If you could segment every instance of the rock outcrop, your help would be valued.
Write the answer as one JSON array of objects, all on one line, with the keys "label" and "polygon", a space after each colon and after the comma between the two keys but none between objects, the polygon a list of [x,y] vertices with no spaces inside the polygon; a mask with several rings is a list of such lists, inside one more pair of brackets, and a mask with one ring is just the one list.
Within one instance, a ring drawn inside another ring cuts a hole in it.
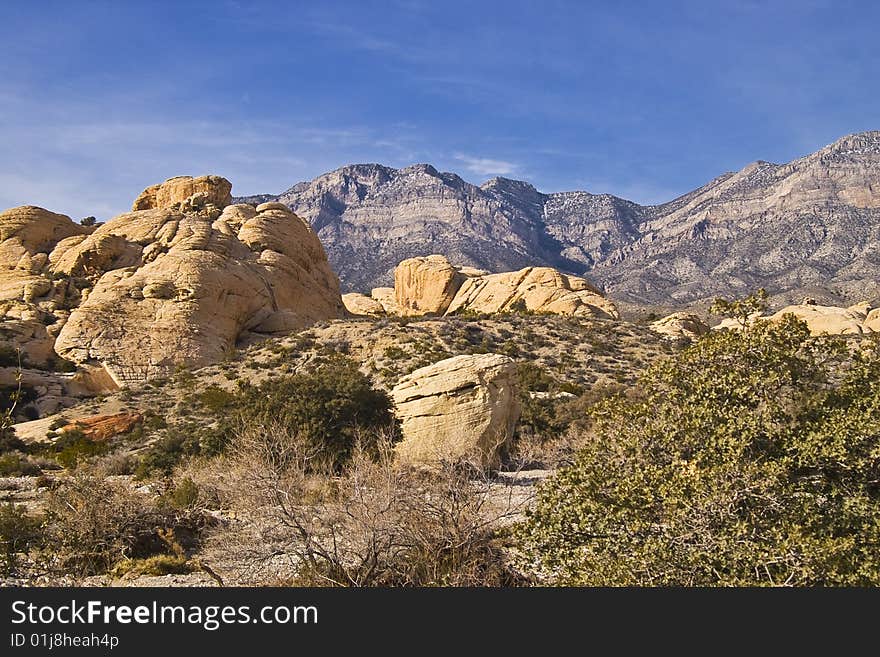
[{"label": "rock outcrop", "polygon": [[[226,206],[220,214],[216,205],[201,203],[205,183],[215,183],[213,199],[229,194],[227,181],[210,176],[194,179],[172,179],[155,190],[155,199],[173,198],[173,193],[198,189],[195,196],[161,207],[123,214],[106,223],[60,258],[55,269],[70,276],[83,275],[96,268],[100,273],[86,299],[74,310],[56,339],[55,351],[78,364],[99,362],[119,384],[166,374],[176,365],[198,366],[219,360],[234,350],[237,341],[246,333],[277,334],[302,328],[316,321],[345,315],[335,278],[319,240],[307,224],[280,203]],[[163,187],[172,183],[171,192]]]},{"label": "rock outcrop", "polygon": [[540,267],[528,267],[518,271],[490,274],[471,268],[453,266],[445,256],[432,255],[404,260],[396,269],[393,303],[388,303],[390,296],[386,288],[374,288],[372,298],[381,303],[386,312],[412,316],[430,315],[437,316],[469,312],[490,314],[520,310],[541,313],[615,318],[619,316],[616,307],[585,279],[564,274],[552,268]]},{"label": "rock outcrop", "polygon": [[[845,308],[834,306],[819,305],[809,300],[804,300],[810,302],[787,306],[772,314],[763,316],[759,313],[750,314],[749,322],[760,320],[779,322],[787,315],[792,315],[806,323],[812,335],[841,335],[870,333],[880,331],[880,309],[872,309],[869,303],[861,302]],[[728,318],[712,328],[737,330],[741,327],[737,320]]]},{"label": "rock outcrop", "polygon": [[399,263],[395,270],[394,279],[395,302],[403,315],[444,315],[465,279],[464,275],[443,256],[439,255],[428,255],[430,256],[407,259]]},{"label": "rock outcrop", "polygon": [[169,179],[162,183],[146,188],[138,197],[133,204],[132,211],[167,208],[171,208],[176,204],[181,204],[194,197],[198,199],[195,203],[210,204],[221,209],[230,204],[232,199],[231,194],[232,184],[227,180],[219,176],[209,175],[194,178],[190,176],[180,176]]},{"label": "rock outcrop", "polygon": [[346,308],[351,314],[361,316],[381,316],[386,314],[386,310],[380,301],[360,293],[348,293],[342,295],[342,301]]},{"label": "rock outcrop", "polygon": [[24,206],[0,212],[0,343],[12,349],[20,349],[27,363],[45,367],[57,357],[53,350],[55,338],[71,306],[77,304],[80,298],[79,281],[56,277],[52,262],[69,247],[85,239],[93,229],[74,224],[69,217],[34,206]]},{"label": "rock outcrop", "polygon": [[849,135],[814,153],[785,164],[757,161],[738,172],[724,173],[702,187],[661,205],[644,206],[610,195],[578,191],[544,194],[525,182],[496,177],[479,187],[425,164],[398,169],[374,165],[352,165],[296,185],[272,199],[283,202],[310,221],[327,246],[330,259],[346,290],[364,290],[391,283],[396,262],[415,256],[443,252],[454,262],[491,271],[510,271],[537,264],[591,278],[615,299],[640,304],[677,305],[721,295],[742,295],[764,286],[784,304],[808,294],[833,305],[863,298],[880,299],[875,257],[880,241],[880,131]]},{"label": "rock outcrop", "polygon": [[133,205],[136,209],[97,227],[83,227],[62,216],[30,205],[0,213],[0,337],[9,347],[22,349],[28,362],[44,366],[61,356],[81,366],[80,374],[102,389],[165,374],[178,365],[197,366],[220,360],[234,349],[237,341],[252,334],[278,334],[300,329],[316,321],[345,315],[338,285],[319,240],[308,224],[282,204],[230,205],[231,183],[218,176],[178,177],[146,189]]},{"label": "rock outcrop", "polygon": [[371,289],[371,298],[379,302],[383,308],[385,313],[389,315],[403,315],[402,310],[397,304],[395,298],[395,291],[393,287],[379,287]]},{"label": "rock outcrop", "polygon": [[809,328],[812,335],[830,334],[828,335],[855,334],[866,332],[863,326],[868,314],[861,306],[848,308],[810,304],[800,304],[785,307],[769,317],[769,321],[779,321],[783,316],[790,314],[805,322]]},{"label": "rock outcrop", "polygon": [[493,354],[456,356],[417,370],[404,377],[391,391],[402,426],[403,439],[396,448],[397,457],[404,463],[430,465],[445,461],[467,460],[483,468],[497,465],[501,451],[511,440],[520,411],[518,400],[515,363],[509,357]]},{"label": "rock outcrop", "polygon": [[862,327],[868,331],[875,332],[880,332],[880,308],[870,311],[866,317]]},{"label": "rock outcrop", "polygon": [[464,281],[447,309],[447,315],[467,311],[490,314],[518,310],[541,313],[612,318],[619,318],[617,308],[585,279],[560,273],[555,269],[544,267],[529,267],[518,271],[470,277]]},{"label": "rock outcrop", "polygon": [[100,414],[81,418],[61,428],[58,432],[62,433],[74,430],[82,432],[86,438],[95,441],[104,441],[121,434],[129,432],[144,420],[140,413],[130,413],[124,412],[115,414]]},{"label": "rock outcrop", "polygon": [[705,334],[710,330],[708,325],[698,316],[692,313],[682,312],[675,312],[650,324],[651,330],[655,332],[673,339],[687,338],[688,339],[695,339]]}]

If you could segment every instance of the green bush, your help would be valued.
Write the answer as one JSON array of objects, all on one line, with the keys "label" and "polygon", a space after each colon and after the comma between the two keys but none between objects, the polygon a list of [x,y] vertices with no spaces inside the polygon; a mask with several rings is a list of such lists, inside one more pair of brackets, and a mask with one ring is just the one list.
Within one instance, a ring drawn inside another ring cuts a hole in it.
[{"label": "green bush", "polygon": [[205,388],[197,397],[198,403],[207,410],[215,415],[228,409],[234,403],[234,395],[231,393],[215,385],[212,385]]},{"label": "green bush", "polygon": [[159,472],[165,475],[170,475],[174,468],[184,456],[198,454],[200,450],[198,440],[191,435],[187,435],[183,432],[173,431],[161,438],[145,452],[135,471],[135,477],[142,479],[155,472]]},{"label": "green bush", "polygon": [[172,508],[181,509],[188,509],[194,507],[199,498],[199,488],[190,477],[186,477],[178,484],[165,496],[165,500]]},{"label": "green bush", "polygon": [[851,352],[841,338],[811,338],[807,326],[790,315],[778,324],[759,322],[743,331],[714,331],[679,354],[650,368],[627,398],[619,395],[599,405],[593,414],[594,430],[574,465],[559,472],[539,489],[537,504],[521,528],[523,563],[549,583],[582,585],[880,585],[880,484],[880,340]]},{"label": "green bush", "polygon": [[[359,371],[356,363],[348,359],[336,357],[329,360],[312,372],[270,379],[257,386],[246,384],[242,386],[237,401],[241,418],[249,424],[280,422],[296,431],[316,453],[316,462],[320,462],[320,466],[338,470],[350,457],[352,449],[358,441],[375,441],[380,433],[386,430],[396,433],[397,423],[392,412],[393,403],[387,393],[373,387],[370,379]],[[371,449],[371,444],[361,444],[363,448]]]},{"label": "green bush", "polygon": [[107,454],[110,450],[110,445],[103,441],[95,441],[84,435],[82,431],[75,429],[71,429],[58,435],[54,442],[43,450],[43,454],[53,459],[66,468],[74,469],[85,461],[92,457]]},{"label": "green bush", "polygon": [[3,551],[3,573],[10,574],[15,570],[18,554],[28,551],[32,547],[38,544],[42,538],[41,525],[40,520],[29,516],[24,507],[8,502],[0,507],[0,545]]},{"label": "green bush", "polygon": [[6,477],[13,476],[36,476],[41,474],[42,472],[39,466],[31,461],[26,455],[16,452],[8,452],[0,455],[0,476]]}]

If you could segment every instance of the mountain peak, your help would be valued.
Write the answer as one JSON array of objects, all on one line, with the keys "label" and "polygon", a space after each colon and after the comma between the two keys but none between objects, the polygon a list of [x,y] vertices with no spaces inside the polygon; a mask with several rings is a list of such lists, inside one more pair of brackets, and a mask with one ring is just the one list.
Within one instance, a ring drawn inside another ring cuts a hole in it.
[{"label": "mountain peak", "polygon": [[485,191],[494,190],[508,192],[525,192],[531,194],[539,192],[532,184],[525,181],[517,180],[499,176],[489,179],[479,187]]}]

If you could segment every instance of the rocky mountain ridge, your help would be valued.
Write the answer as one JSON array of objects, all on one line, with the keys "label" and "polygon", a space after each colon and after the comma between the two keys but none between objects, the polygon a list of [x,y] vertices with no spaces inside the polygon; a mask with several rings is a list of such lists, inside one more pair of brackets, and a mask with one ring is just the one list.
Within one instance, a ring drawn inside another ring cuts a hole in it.
[{"label": "rocky mountain ridge", "polygon": [[528,266],[548,266],[588,277],[602,286],[609,296],[629,303],[683,305],[720,295],[738,295],[762,286],[786,299],[797,300],[806,294],[827,302],[880,297],[876,276],[880,238],[880,131],[849,135],[812,154],[781,165],[758,160],[738,172],[723,174],[700,188],[662,205],[645,206],[611,195],[578,191],[544,194],[526,182],[497,177],[478,187],[424,163],[396,170],[377,164],[351,165],[298,184],[280,194],[239,199],[248,202],[280,201],[308,220],[319,235],[345,292],[390,285],[395,265],[406,258],[441,253],[455,264],[503,272]]}]

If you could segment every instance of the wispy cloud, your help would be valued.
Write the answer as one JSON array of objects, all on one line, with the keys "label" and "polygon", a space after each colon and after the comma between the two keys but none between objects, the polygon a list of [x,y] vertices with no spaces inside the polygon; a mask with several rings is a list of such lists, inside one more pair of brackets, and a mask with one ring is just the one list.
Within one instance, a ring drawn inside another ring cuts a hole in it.
[{"label": "wispy cloud", "polygon": [[506,176],[520,174],[521,168],[518,164],[504,160],[480,157],[475,157],[465,154],[457,153],[453,156],[456,161],[460,162],[467,171],[481,176],[496,175]]}]

